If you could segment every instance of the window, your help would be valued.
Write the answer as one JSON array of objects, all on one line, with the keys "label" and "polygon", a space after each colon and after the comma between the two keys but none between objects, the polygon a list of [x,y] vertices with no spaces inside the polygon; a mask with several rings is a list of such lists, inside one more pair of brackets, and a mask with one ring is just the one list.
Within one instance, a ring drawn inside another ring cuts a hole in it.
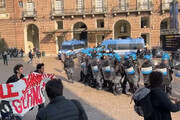
[{"label": "window", "polygon": [[54,5],[55,12],[56,12],[60,14],[62,13],[63,9],[63,0],[55,0]]},{"label": "window", "polygon": [[150,0],[141,0],[141,9],[144,9],[142,10],[146,9],[145,10],[148,9],[149,1]]},{"label": "window", "polygon": [[19,7],[21,7],[22,9],[23,5],[23,1],[19,1]]},{"label": "window", "polygon": [[5,8],[6,4],[5,5],[6,1],[4,0],[0,0],[0,8]]},{"label": "window", "polygon": [[170,7],[170,3],[174,1],[172,0],[165,0],[164,7],[165,9],[169,9]]},{"label": "window", "polygon": [[84,4],[84,0],[76,0],[76,10],[78,13],[82,13],[83,12]]},{"label": "window", "polygon": [[96,0],[96,12],[102,12],[103,10],[103,0]]},{"label": "window", "polygon": [[79,9],[83,9],[84,7],[84,0],[76,0],[76,8]]},{"label": "window", "polygon": [[149,28],[150,26],[150,18],[148,17],[141,17],[141,28]]},{"label": "window", "polygon": [[138,48],[142,49],[143,48],[143,44],[142,43],[139,43],[135,44],[110,44],[107,46],[109,50],[111,47],[111,49],[116,50],[136,50]]},{"label": "window", "polygon": [[126,10],[127,5],[126,5],[128,2],[128,0],[119,0],[119,6],[121,11],[122,9],[122,11]]},{"label": "window", "polygon": [[117,45],[115,44],[110,44],[106,47],[109,49],[118,50],[117,47]]},{"label": "window", "polygon": [[77,44],[79,45],[74,45],[74,49],[79,49],[84,48],[84,45],[82,44]]},{"label": "window", "polygon": [[104,28],[104,19],[100,19],[98,20],[97,21],[97,28]]},{"label": "window", "polygon": [[63,29],[63,21],[56,21],[57,27],[57,29]]},{"label": "window", "polygon": [[168,21],[163,21],[161,24],[161,29],[168,29]]},{"label": "window", "polygon": [[27,1],[26,8],[26,15],[29,16],[34,16],[35,12],[35,3],[31,1],[29,1],[28,3]]},{"label": "window", "polygon": [[138,10],[146,10],[153,9],[153,0],[137,0],[137,4]]},{"label": "window", "polygon": [[63,48],[61,49],[66,50],[73,50],[73,47],[69,45],[70,46],[66,45],[61,47]]}]

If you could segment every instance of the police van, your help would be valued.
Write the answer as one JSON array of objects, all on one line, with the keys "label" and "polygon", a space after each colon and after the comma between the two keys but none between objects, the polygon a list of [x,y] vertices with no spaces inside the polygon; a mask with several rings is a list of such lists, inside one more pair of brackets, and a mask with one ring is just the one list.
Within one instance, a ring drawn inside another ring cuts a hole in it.
[{"label": "police van", "polygon": [[125,39],[112,39],[106,40],[102,42],[101,46],[103,46],[108,50],[113,49],[114,51],[114,52],[118,53],[118,54],[123,56],[127,54],[129,54],[133,52],[134,53],[136,53],[138,48],[140,49],[144,49],[145,48],[145,44],[144,39],[140,37],[138,38],[133,39],[130,37],[129,37]]},{"label": "police van", "polygon": [[79,53],[81,49],[85,48],[85,42],[83,41],[78,40],[74,39],[73,39],[69,41],[64,41],[62,44],[62,46],[58,54],[58,58],[61,59],[61,54],[63,53],[67,53],[72,52],[70,53],[74,56],[72,57],[76,57],[77,53]]}]

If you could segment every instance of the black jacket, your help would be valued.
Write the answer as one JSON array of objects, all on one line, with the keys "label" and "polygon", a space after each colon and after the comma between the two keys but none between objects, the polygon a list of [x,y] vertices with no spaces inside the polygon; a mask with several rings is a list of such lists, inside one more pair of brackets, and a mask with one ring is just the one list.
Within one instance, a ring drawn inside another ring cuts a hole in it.
[{"label": "black jacket", "polygon": [[33,57],[32,52],[29,52],[28,55],[31,60]]},{"label": "black jacket", "polygon": [[74,62],[72,58],[66,58],[64,62],[64,68],[74,68]]},{"label": "black jacket", "polygon": [[[13,74],[15,75],[13,75],[10,77],[8,79],[6,83],[10,83],[17,82],[19,80],[17,76],[18,75]],[[22,75],[21,73],[20,79],[24,77],[23,73]]]},{"label": "black jacket", "polygon": [[152,105],[155,110],[155,111],[149,119],[144,119],[147,120],[172,120],[170,112],[175,112],[180,111],[180,104],[173,104],[167,96],[166,94],[162,89],[158,88],[156,89],[151,89],[151,101]]},{"label": "black jacket", "polygon": [[39,111],[36,117],[36,120],[88,120],[87,116],[82,106],[79,101],[74,100],[73,101],[69,100],[64,98],[66,97],[60,96],[57,97],[51,100],[49,104],[44,108]]}]

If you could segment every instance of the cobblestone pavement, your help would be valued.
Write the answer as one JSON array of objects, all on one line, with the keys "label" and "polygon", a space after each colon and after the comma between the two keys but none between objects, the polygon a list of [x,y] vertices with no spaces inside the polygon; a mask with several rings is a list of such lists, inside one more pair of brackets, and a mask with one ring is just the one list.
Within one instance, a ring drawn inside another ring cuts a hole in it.
[{"label": "cobblestone pavement", "polygon": [[[76,99],[80,101],[83,105],[88,115],[89,120],[144,120],[136,114],[133,109],[133,104],[130,104],[131,100],[131,97],[126,95],[115,96],[112,94],[108,92],[104,91],[99,91],[93,88],[84,85],[80,83],[76,82],[73,84],[69,83],[65,74],[64,75],[63,67],[62,63],[58,60],[57,60],[53,57],[44,57],[46,58],[42,58],[42,62],[45,63],[45,69],[46,73],[53,73],[55,74],[57,78],[61,78],[63,80],[64,88],[65,86],[64,94],[67,98],[72,99]],[[22,58],[24,59],[11,59],[9,62],[9,66],[5,66],[2,64],[2,60],[0,60],[0,75],[1,77],[0,84],[5,83],[9,76],[13,74],[13,68],[15,64],[20,63],[24,65],[24,74],[26,75],[28,74],[35,69],[36,64],[38,63],[38,59],[35,59],[33,64],[28,64],[25,62],[29,60],[26,58]],[[37,113],[37,107],[31,111],[27,113],[24,117],[24,120],[34,120]],[[75,78],[77,82],[79,80],[79,74],[80,70],[78,69],[79,67],[80,66],[76,65],[75,74],[76,74]],[[180,113],[174,113],[176,114],[172,114],[173,118],[173,120],[179,120],[180,118]],[[47,105],[49,101],[47,97],[46,96],[46,103]]]}]

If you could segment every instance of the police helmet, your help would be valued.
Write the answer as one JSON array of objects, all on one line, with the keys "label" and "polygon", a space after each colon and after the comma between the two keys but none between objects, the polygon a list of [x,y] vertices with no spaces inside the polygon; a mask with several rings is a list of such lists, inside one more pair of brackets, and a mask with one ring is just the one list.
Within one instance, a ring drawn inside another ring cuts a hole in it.
[{"label": "police helmet", "polygon": [[165,53],[162,58],[162,61],[166,60],[170,60],[170,58],[169,54]]},{"label": "police helmet", "polygon": [[146,55],[145,54],[144,59],[149,59],[147,60],[151,61],[151,56],[150,55]]}]

